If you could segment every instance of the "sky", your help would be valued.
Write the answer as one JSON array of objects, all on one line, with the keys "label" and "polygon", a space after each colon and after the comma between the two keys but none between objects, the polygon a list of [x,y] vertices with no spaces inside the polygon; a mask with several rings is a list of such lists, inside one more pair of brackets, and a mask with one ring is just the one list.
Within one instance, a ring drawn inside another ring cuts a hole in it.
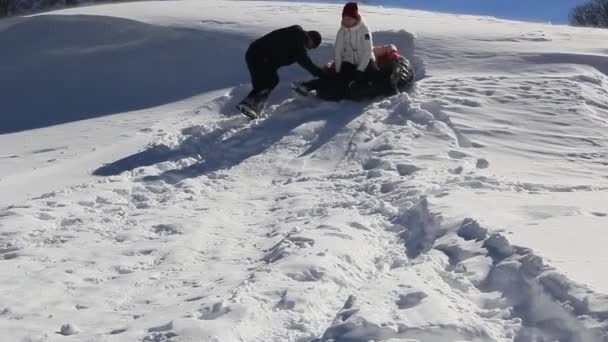
[{"label": "sky", "polygon": [[541,22],[550,22],[562,24],[567,23],[569,11],[576,5],[588,2],[588,0],[362,0],[361,3],[403,7],[407,8],[428,10],[455,13],[486,15],[502,18]]}]

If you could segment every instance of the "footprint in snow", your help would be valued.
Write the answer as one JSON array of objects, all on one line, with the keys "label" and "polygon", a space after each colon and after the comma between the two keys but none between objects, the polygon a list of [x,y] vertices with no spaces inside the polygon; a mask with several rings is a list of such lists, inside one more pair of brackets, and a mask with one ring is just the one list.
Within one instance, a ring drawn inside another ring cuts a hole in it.
[{"label": "footprint in snow", "polygon": [[75,325],[71,324],[65,324],[63,325],[62,325],[59,332],[58,333],[64,336],[67,336],[76,335],[80,332],[78,328]]},{"label": "footprint in snow", "polygon": [[371,231],[372,230],[368,227],[360,223],[356,222],[351,222],[347,224],[353,228],[359,230],[367,231]]},{"label": "footprint in snow", "polygon": [[69,227],[81,224],[84,222],[81,218],[74,217],[72,218],[66,218],[61,221],[61,225],[63,228],[68,227]]},{"label": "footprint in snow", "polygon": [[32,151],[31,153],[34,154],[40,154],[52,152],[60,150],[67,150],[68,148],[67,146],[63,146],[63,147],[50,148],[46,148]]},{"label": "footprint in snow", "polygon": [[17,253],[6,253],[4,254],[0,254],[4,260],[11,260],[15,259],[20,255]]},{"label": "footprint in snow", "polygon": [[305,270],[304,272],[298,273],[287,273],[287,276],[296,281],[301,282],[315,282],[321,280],[325,275],[325,273],[316,269],[312,268],[313,269]]},{"label": "footprint in snow", "polygon": [[174,337],[178,336],[179,335],[173,332],[161,333],[154,332],[147,336],[143,338],[142,342],[160,342],[169,341]]},{"label": "footprint in snow", "polygon": [[53,220],[55,219],[55,217],[47,213],[43,212],[44,213],[40,213],[37,217],[38,217],[38,219],[46,221]]},{"label": "footprint in snow", "polygon": [[340,233],[326,232],[328,233],[323,233],[324,236],[331,236],[346,240],[353,240],[353,238],[349,235]]},{"label": "footprint in snow", "polygon": [[197,297],[193,297],[185,299],[186,302],[192,302],[204,299],[205,298],[207,297],[205,296],[195,296]]},{"label": "footprint in snow", "polygon": [[488,168],[490,164],[489,163],[486,159],[480,158],[482,159],[478,159],[476,163],[476,167],[479,169],[484,169]]},{"label": "footprint in snow", "polygon": [[78,201],[77,204],[84,207],[93,208],[95,207],[95,202],[93,201]]},{"label": "footprint in snow", "polygon": [[463,167],[461,166],[456,167],[458,168],[452,169],[448,169],[448,172],[454,175],[457,175],[462,173],[463,171]]},{"label": "footprint in snow", "polygon": [[123,265],[119,265],[114,267],[115,272],[121,275],[129,274],[134,272],[134,270],[132,267]]},{"label": "footprint in snow", "polygon": [[182,234],[182,229],[181,225],[177,224],[161,224],[153,226],[153,231],[157,234],[161,236],[171,235]]},{"label": "footprint in snow", "polygon": [[420,291],[416,292],[414,292],[406,294],[403,294],[399,295],[399,298],[396,302],[397,306],[401,309],[408,309],[416,306],[421,303],[422,300],[429,296],[425,293]]},{"label": "footprint in snow", "polygon": [[224,303],[219,302],[212,305],[208,305],[203,307],[199,312],[198,318],[201,320],[214,320],[230,312],[231,310],[229,306],[224,306]]},{"label": "footprint in snow", "polygon": [[465,153],[459,151],[453,150],[452,150],[448,152],[449,157],[453,158],[454,159],[462,159],[467,157],[469,156]]},{"label": "footprint in snow", "polygon": [[402,176],[407,176],[411,175],[416,172],[420,170],[417,166],[409,164],[399,164],[396,166],[398,173]]},{"label": "footprint in snow", "polygon": [[366,170],[372,170],[374,169],[387,170],[392,168],[391,162],[377,158],[372,158],[367,161],[367,162],[363,164],[363,169]]},{"label": "footprint in snow", "polygon": [[283,258],[291,253],[293,250],[303,248],[309,248],[315,245],[315,240],[309,238],[298,236],[287,236],[272,247],[267,250],[267,254],[261,259],[268,263],[272,263]]},{"label": "footprint in snow", "polygon": [[173,323],[172,321],[168,323],[160,326],[149,328],[148,331],[149,333],[158,332],[168,331],[173,329]]},{"label": "footprint in snow", "polygon": [[293,310],[296,304],[295,300],[289,298],[287,290],[285,290],[282,294],[280,301],[276,304],[275,308],[281,310]]},{"label": "footprint in snow", "polygon": [[126,332],[127,330],[126,328],[122,328],[120,329],[116,329],[109,332],[108,334],[112,335],[116,335]]}]

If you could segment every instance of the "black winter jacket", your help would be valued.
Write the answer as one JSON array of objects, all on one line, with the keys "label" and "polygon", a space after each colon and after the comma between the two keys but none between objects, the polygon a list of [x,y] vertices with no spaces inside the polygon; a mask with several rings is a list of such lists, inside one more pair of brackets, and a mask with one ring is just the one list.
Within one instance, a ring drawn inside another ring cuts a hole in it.
[{"label": "black winter jacket", "polygon": [[323,75],[323,70],[313,63],[308,54],[306,46],[308,35],[306,31],[299,25],[292,26],[276,30],[258,39],[251,44],[247,53],[253,55],[258,59],[268,60],[269,65],[277,69],[281,67],[297,63],[313,75],[319,77]]}]

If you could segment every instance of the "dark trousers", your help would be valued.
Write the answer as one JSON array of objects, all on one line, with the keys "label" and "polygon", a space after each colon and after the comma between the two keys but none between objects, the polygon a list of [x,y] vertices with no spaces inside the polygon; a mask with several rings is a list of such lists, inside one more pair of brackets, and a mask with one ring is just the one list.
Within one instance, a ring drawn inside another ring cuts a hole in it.
[{"label": "dark trousers", "polygon": [[363,74],[361,79],[357,80],[358,73],[357,66],[351,63],[347,62],[342,63],[340,72],[332,76],[322,79],[315,79],[303,84],[310,90],[316,90],[324,82],[330,82],[335,86],[343,88],[347,88],[353,81],[357,81],[357,83],[374,83],[379,82],[382,76],[375,61],[371,60],[368,65]]},{"label": "dark trousers", "polygon": [[254,47],[250,47],[247,51],[246,56],[246,61],[250,74],[253,88],[247,97],[255,102],[261,102],[266,100],[272,91],[279,83],[279,78],[276,67],[272,65],[268,59]]}]

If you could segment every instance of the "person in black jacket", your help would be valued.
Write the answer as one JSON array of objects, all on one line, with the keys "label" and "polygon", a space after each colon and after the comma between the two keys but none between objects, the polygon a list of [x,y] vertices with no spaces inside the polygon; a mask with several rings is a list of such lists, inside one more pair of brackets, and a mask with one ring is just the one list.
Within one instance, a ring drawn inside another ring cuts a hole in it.
[{"label": "person in black jacket", "polygon": [[317,48],[321,42],[321,34],[316,31],[305,31],[301,26],[295,25],[273,31],[251,43],[246,54],[246,61],[251,77],[253,89],[246,98],[237,105],[238,109],[249,116],[257,116],[271,92],[279,82],[277,70],[281,67],[297,63],[316,77],[324,77],[324,71],[312,62],[306,50]]}]

